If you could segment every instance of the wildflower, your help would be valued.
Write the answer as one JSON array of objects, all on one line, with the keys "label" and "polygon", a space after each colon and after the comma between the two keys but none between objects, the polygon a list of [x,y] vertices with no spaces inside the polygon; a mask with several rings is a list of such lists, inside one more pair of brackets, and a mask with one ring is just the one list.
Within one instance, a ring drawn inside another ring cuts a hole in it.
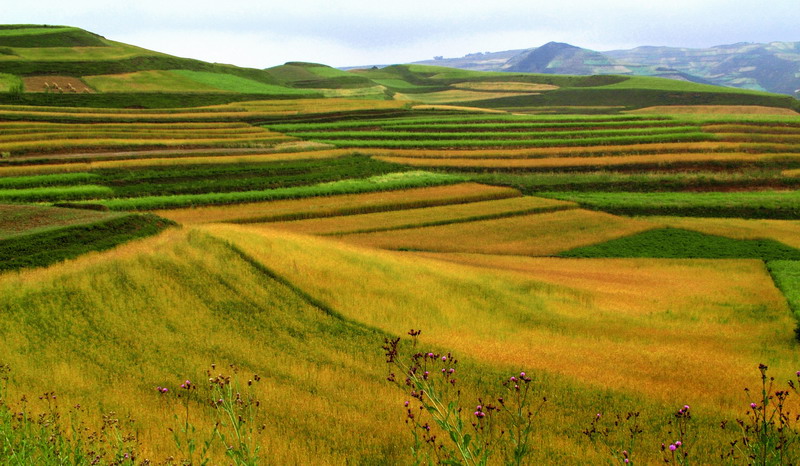
[{"label": "wildflower", "polygon": [[527,375],[526,374],[525,372],[521,372],[520,375],[521,378],[523,378]]},{"label": "wildflower", "polygon": [[756,409],[757,405],[756,403],[751,403],[750,405],[751,409]]},{"label": "wildflower", "polygon": [[682,444],[682,442],[680,441],[676,441],[675,444],[676,447],[680,447]]},{"label": "wildflower", "polygon": [[512,376],[511,378],[510,376],[510,380],[511,382],[515,382],[517,381],[516,377]]},{"label": "wildflower", "polygon": [[683,411],[689,411],[690,407],[689,405],[684,405],[683,409],[685,410]]},{"label": "wildflower", "polygon": [[672,444],[669,446],[669,450],[674,452],[678,447],[674,444]]},{"label": "wildflower", "polygon": [[447,356],[442,356],[441,359],[443,362],[446,361],[447,361]]},{"label": "wildflower", "polygon": [[409,401],[405,401],[404,406],[407,407],[409,406]]}]

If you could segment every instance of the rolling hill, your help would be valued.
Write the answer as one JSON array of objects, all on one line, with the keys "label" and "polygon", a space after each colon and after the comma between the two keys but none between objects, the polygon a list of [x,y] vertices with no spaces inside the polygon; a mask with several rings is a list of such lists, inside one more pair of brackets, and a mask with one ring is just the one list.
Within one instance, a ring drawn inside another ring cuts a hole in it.
[{"label": "rolling hill", "polygon": [[766,91],[795,96],[800,88],[800,42],[776,42],[764,44],[743,43],[695,49],[670,47],[644,46],[628,50],[618,50],[599,52],[560,43],[551,42],[540,47],[502,52],[469,54],[461,58],[439,58],[415,63],[485,71],[533,72],[542,73],[585,75],[600,74],[616,74],[636,76],[653,76],[746,89]]},{"label": "rolling hill", "polygon": [[[753,463],[753,455],[790,464],[800,463],[800,439],[795,388],[800,385],[800,113],[792,96],[644,76],[485,72],[414,64],[346,71],[299,61],[261,71],[183,59],[120,44],[72,27],[0,26],[3,56],[18,68],[3,68],[0,113],[0,456],[24,464],[405,464],[445,462],[458,464],[579,464],[676,462],[671,450],[697,463]],[[569,54],[565,64],[601,58],[555,43],[550,55]],[[548,64],[548,53],[529,54],[530,64]]]}]

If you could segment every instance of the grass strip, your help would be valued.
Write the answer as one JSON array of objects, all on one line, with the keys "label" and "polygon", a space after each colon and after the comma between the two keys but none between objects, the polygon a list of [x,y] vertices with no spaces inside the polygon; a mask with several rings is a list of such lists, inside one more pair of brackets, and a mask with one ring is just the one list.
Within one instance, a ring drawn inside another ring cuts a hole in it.
[{"label": "grass strip", "polygon": [[772,239],[735,239],[693,231],[673,228],[664,228],[651,230],[597,244],[571,249],[557,255],[562,257],[599,258],[669,258],[726,259],[800,260],[800,250],[788,246]]},{"label": "grass strip", "polygon": [[113,190],[107,186],[89,185],[79,185],[77,186],[67,186],[47,187],[16,189],[0,189],[0,202],[40,202],[89,199],[107,196],[113,194]]},{"label": "grass strip", "polygon": [[607,193],[599,192],[539,192],[535,195],[576,202],[585,207],[623,215],[649,215],[711,217],[768,218],[779,219],[800,219],[800,191],[759,191],[737,192],[660,192],[654,193],[620,192]]},{"label": "grass strip", "polygon": [[107,250],[125,242],[155,234],[175,223],[151,214],[137,214],[117,217],[110,220],[56,229],[34,234],[16,236],[0,241],[0,270],[12,270],[28,267],[39,267],[49,265],[63,260],[70,259],[89,252]]},{"label": "grass strip", "polygon": [[567,146],[584,146],[649,143],[714,141],[718,138],[710,133],[692,133],[647,136],[646,135],[636,136],[603,137],[576,139],[567,139],[563,138],[526,140],[486,140],[464,139],[451,141],[431,140],[402,141],[394,140],[378,140],[374,141],[356,140],[316,140],[320,142],[330,144],[340,147],[359,148],[441,148],[464,147],[544,147]]},{"label": "grass strip", "polygon": [[203,205],[226,204],[309,197],[360,193],[449,184],[465,181],[462,176],[416,171],[375,176],[364,179],[351,179],[305,186],[253,191],[178,195],[168,196],[153,196],[124,199],[115,199],[96,201],[92,203],[104,205],[113,210],[146,210],[165,209]]}]

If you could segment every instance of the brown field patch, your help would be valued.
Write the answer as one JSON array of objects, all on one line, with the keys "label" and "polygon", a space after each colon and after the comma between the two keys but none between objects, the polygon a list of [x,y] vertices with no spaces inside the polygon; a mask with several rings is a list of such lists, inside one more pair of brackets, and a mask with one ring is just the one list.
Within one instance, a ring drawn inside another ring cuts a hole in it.
[{"label": "brown field patch", "polygon": [[577,209],[447,225],[369,233],[361,233],[338,236],[344,241],[368,247],[393,250],[408,250],[539,256],[552,255],[573,248],[601,242],[655,228],[654,224],[642,221],[620,217],[604,213]]},{"label": "brown field patch", "polygon": [[273,221],[290,218],[294,219],[328,217],[441,205],[463,203],[494,199],[500,199],[522,196],[516,189],[491,186],[474,183],[462,183],[454,185],[360,194],[345,195],[241,204],[222,207],[203,207],[167,210],[158,210],[157,215],[185,224],[228,222],[251,223]]},{"label": "brown field patch", "polygon": [[124,214],[94,211],[82,209],[73,209],[53,207],[22,205],[8,205],[0,204],[0,239],[22,234],[32,233],[49,228],[66,226],[113,218]]},{"label": "brown field patch", "polygon": [[66,93],[95,93],[94,89],[90,88],[84,81],[79,78],[64,76],[31,76],[31,77],[22,77],[26,92],[43,92]]}]

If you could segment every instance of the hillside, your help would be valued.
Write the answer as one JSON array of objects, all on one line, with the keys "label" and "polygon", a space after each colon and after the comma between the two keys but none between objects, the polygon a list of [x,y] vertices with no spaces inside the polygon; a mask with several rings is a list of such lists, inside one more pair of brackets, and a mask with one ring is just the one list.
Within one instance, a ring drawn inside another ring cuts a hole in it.
[{"label": "hillside", "polygon": [[[533,464],[675,463],[717,464],[749,464],[757,454],[768,464],[800,464],[800,429],[796,392],[800,379],[800,117],[792,96],[644,76],[485,72],[434,66],[404,65],[345,71],[314,63],[292,62],[262,71],[167,57],[73,29],[13,26],[3,30],[10,52],[40,57],[24,61],[36,74],[5,74],[0,111],[0,463],[13,456],[18,464]],[[165,60],[170,66],[104,74],[80,71],[117,63],[124,51],[149,64]],[[46,64],[70,63],[74,73],[59,75],[90,92],[53,91]],[[580,62],[593,54],[554,43],[551,51]],[[541,53],[528,55],[532,63],[551,63]],[[26,87],[31,82],[49,83],[47,92]]]},{"label": "hillside", "polygon": [[559,43],[552,42],[537,48],[491,53],[470,54],[460,58],[444,58],[415,62],[419,64],[443,66],[473,70],[548,73],[581,75],[602,74],[612,74],[661,77],[723,86],[780,93],[794,96],[800,87],[800,42],[776,42],[765,44],[742,43],[699,49],[647,46],[638,47],[630,50],[619,50],[599,52]]},{"label": "hillside", "polygon": [[563,44],[553,43],[510,59],[508,71],[519,70],[510,74],[484,74],[443,68],[401,65],[375,70],[342,71],[322,64],[294,62],[264,70],[245,68],[176,57],[109,40],[78,28],[58,26],[6,25],[0,31],[0,103],[48,106],[143,108],[188,107],[270,99],[333,98],[392,100],[440,105],[468,105],[482,108],[563,107],[636,108],[657,105],[704,104],[742,104],[791,107],[798,102],[762,94],[740,94],[733,90],[684,84],[679,86],[658,81],[637,81],[618,76],[585,79],[554,77],[552,73],[601,74],[626,71],[597,53]]}]

